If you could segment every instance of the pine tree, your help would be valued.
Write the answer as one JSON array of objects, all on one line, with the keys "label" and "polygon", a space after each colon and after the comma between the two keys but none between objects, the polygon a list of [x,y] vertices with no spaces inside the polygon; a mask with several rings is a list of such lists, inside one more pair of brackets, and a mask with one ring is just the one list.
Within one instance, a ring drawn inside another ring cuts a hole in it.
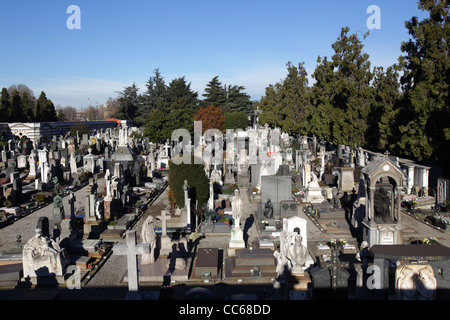
[{"label": "pine tree", "polygon": [[39,122],[44,122],[46,121],[44,117],[45,110],[47,107],[47,103],[48,103],[46,95],[44,91],[42,91],[36,103],[34,111],[34,121]]},{"label": "pine tree", "polygon": [[23,109],[23,105],[19,92],[15,89],[11,97],[11,106],[10,110],[9,115],[10,122],[26,122],[22,120],[24,120]]},{"label": "pine tree", "polygon": [[226,100],[225,105],[221,108],[224,115],[225,115],[229,112],[234,112],[236,111],[241,112],[248,116],[253,114],[254,107],[250,95],[244,92],[245,88],[244,86],[238,86],[234,85],[234,86],[229,85],[226,91]]},{"label": "pine tree", "polygon": [[22,104],[22,112],[24,120],[23,122],[32,122],[34,117],[33,116],[33,112],[31,108],[31,103],[30,98],[27,92],[24,91],[21,96]]},{"label": "pine tree", "polygon": [[9,94],[6,88],[3,88],[1,92],[0,104],[1,108],[0,111],[2,112],[0,113],[2,116],[2,122],[9,122],[10,120],[10,115],[11,103]]},{"label": "pine tree", "polygon": [[119,107],[115,114],[115,117],[124,120],[130,120],[135,121],[137,125],[141,124],[137,121],[138,111],[142,102],[141,96],[138,93],[139,89],[134,82],[132,85],[124,88],[124,91],[120,93],[119,101],[120,103]]},{"label": "pine tree", "polygon": [[337,40],[332,46],[335,52],[330,62],[327,58],[318,59],[319,64],[315,73],[316,82],[313,89],[313,100],[319,111],[313,111],[314,125],[318,125],[322,116],[325,123],[315,133],[320,132],[319,136],[329,140],[337,144],[343,144],[351,146],[366,146],[365,135],[368,127],[367,120],[370,110],[372,89],[370,85],[373,76],[370,70],[369,55],[363,52],[363,44],[356,34],[349,35],[349,27],[341,28],[341,33]]},{"label": "pine tree", "polygon": [[261,100],[260,105],[262,113],[260,116],[260,123],[264,124],[266,123],[273,127],[280,127],[283,131],[293,133],[306,133],[308,127],[307,118],[307,114],[309,106],[309,92],[307,74],[302,62],[296,67],[290,61],[287,64],[288,71],[288,75],[281,83],[277,83],[266,88],[266,95]]},{"label": "pine tree", "polygon": [[411,37],[409,41],[402,43],[401,50],[405,55],[400,57],[400,64],[403,68],[403,75],[401,81],[405,98],[399,118],[400,139],[398,145],[403,154],[419,161],[434,155],[445,164],[450,161],[448,154],[450,146],[450,100],[449,96],[450,74],[450,15],[450,5],[448,1],[420,0],[418,9],[429,12],[429,16],[422,21],[415,17],[405,23],[408,32]]},{"label": "pine tree", "polygon": [[57,119],[57,115],[55,107],[53,103],[50,99],[47,99],[47,104],[46,102],[45,107],[42,111],[44,121],[49,122],[53,122],[58,121]]},{"label": "pine tree", "polygon": [[374,73],[372,107],[368,119],[368,129],[366,135],[366,139],[368,146],[371,150],[377,150],[382,152],[388,150],[397,151],[395,143],[398,136],[398,132],[396,124],[401,100],[399,76],[399,69],[397,65],[389,66],[385,72],[382,67],[375,68]]},{"label": "pine tree", "polygon": [[207,85],[205,89],[205,93],[202,95],[205,97],[202,104],[204,107],[212,105],[221,108],[225,106],[227,99],[227,97],[226,88],[221,85],[223,84],[219,81],[218,76],[215,76]]},{"label": "pine tree", "polygon": [[314,135],[324,139],[327,141],[333,141],[332,126],[335,115],[335,109],[332,102],[334,88],[331,84],[335,82],[335,75],[333,71],[333,66],[331,61],[328,61],[327,57],[322,58],[318,57],[317,62],[318,64],[312,76],[315,80],[315,82],[311,89],[311,107],[308,111],[308,123],[310,124],[309,135]]},{"label": "pine tree", "polygon": [[158,108],[163,109],[167,107],[167,87],[165,83],[164,79],[161,75],[159,69],[154,69],[154,76],[149,78],[146,84],[147,91],[142,95],[142,102],[139,107],[137,111],[137,115],[136,120],[138,124],[145,124],[146,120],[148,116],[151,111]]}]

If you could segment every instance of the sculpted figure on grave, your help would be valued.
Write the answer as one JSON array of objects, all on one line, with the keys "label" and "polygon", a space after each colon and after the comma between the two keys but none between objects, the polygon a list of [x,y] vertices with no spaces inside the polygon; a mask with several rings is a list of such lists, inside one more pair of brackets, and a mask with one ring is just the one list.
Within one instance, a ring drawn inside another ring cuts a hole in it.
[{"label": "sculpted figure on grave", "polygon": [[375,191],[374,200],[374,205],[375,217],[381,218],[385,223],[390,217],[390,199],[388,194],[385,188],[380,188],[379,190]]},{"label": "sculpted figure on grave", "polygon": [[437,287],[437,282],[434,276],[432,271],[431,266],[428,265],[418,271],[418,276],[417,291],[419,294],[418,300],[432,300],[434,299]]},{"label": "sculpted figure on grave", "polygon": [[62,262],[65,258],[63,252],[55,241],[43,235],[41,229],[36,229],[35,236],[32,238],[24,245],[22,254],[23,258],[24,276],[36,276],[36,271],[45,270],[49,274],[55,274],[60,275],[62,272]]},{"label": "sculpted figure on grave", "polygon": [[63,205],[62,201],[62,197],[59,195],[58,195],[53,198],[53,202],[54,208],[61,208]]},{"label": "sculpted figure on grave", "polygon": [[272,203],[270,198],[268,198],[266,204],[265,202],[263,213],[266,218],[272,218],[274,212]]},{"label": "sculpted figure on grave", "polygon": [[145,265],[150,264],[155,262],[155,257],[154,259],[157,238],[156,234],[154,230],[154,220],[153,216],[149,215],[144,222],[142,229],[141,236],[140,236],[144,244],[150,244],[150,252],[151,253],[142,255],[141,262],[141,264]]},{"label": "sculpted figure on grave", "polygon": [[306,261],[308,253],[307,248],[303,245],[302,244],[302,236],[298,234],[295,237],[295,241],[293,245],[290,245],[290,246],[287,253],[288,253],[288,258],[291,262],[292,266],[291,272],[294,274],[302,274],[305,272],[302,268]]},{"label": "sculpted figure on grave", "polygon": [[238,190],[237,188],[235,191],[235,196],[233,197],[232,204],[232,208],[233,218],[235,222],[234,225],[235,228],[239,228],[242,214],[242,201],[239,188]]},{"label": "sculpted figure on grave", "polygon": [[414,279],[414,275],[415,275],[412,269],[407,267],[403,267],[399,277],[397,280],[397,288],[399,296],[401,300],[413,300],[415,299],[416,289],[416,285]]}]

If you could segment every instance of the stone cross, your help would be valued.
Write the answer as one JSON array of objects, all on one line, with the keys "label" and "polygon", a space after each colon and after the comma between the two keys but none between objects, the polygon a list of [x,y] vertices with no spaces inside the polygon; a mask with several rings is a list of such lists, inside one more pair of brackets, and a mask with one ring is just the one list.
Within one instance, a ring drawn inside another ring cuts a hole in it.
[{"label": "stone cross", "polygon": [[114,245],[113,250],[113,254],[118,255],[127,255],[128,279],[128,287],[130,292],[137,292],[139,289],[138,264],[137,255],[148,254],[150,253],[150,244],[137,244],[136,234],[136,230],[128,230],[126,233],[126,244],[118,244]]},{"label": "stone cross", "polygon": [[321,267],[327,268],[330,270],[332,279],[332,287],[335,292],[337,288],[338,276],[338,268],[342,267],[344,268],[348,268],[350,263],[346,262],[340,262],[338,256],[339,249],[332,249],[331,252],[331,257],[330,262],[322,262],[320,263]]},{"label": "stone cross", "polygon": [[161,220],[162,230],[162,236],[167,236],[167,220],[171,220],[171,214],[167,215],[165,210],[161,211],[161,215],[157,216],[157,218]]}]

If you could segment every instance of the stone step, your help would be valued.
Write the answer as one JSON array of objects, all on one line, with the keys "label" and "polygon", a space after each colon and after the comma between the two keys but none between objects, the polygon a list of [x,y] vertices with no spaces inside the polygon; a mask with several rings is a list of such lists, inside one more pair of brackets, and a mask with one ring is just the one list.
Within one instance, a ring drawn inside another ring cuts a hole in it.
[{"label": "stone step", "polygon": [[[253,269],[253,265],[252,267],[235,267],[231,272],[231,276],[234,277],[255,277],[255,275],[250,271]],[[260,276],[263,277],[271,277],[275,278],[277,275],[275,268],[275,266],[271,267],[267,266],[258,266],[259,268]]]},{"label": "stone step", "polygon": [[275,266],[275,259],[273,255],[273,250],[269,249],[264,249],[258,248],[260,249],[254,249],[250,251],[244,249],[240,249],[236,250],[235,255],[235,266],[238,267],[242,266],[251,267],[256,266],[254,265],[261,266]]},{"label": "stone step", "polygon": [[426,196],[422,197],[418,197],[417,200],[416,208],[430,208],[435,205],[435,198],[430,196]]}]

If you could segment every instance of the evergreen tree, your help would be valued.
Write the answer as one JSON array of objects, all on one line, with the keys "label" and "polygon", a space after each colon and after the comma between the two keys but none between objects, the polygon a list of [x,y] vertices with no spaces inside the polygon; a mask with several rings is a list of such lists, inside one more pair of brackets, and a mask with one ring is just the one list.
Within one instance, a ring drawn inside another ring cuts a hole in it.
[{"label": "evergreen tree", "polygon": [[1,92],[0,103],[1,109],[0,109],[2,117],[2,122],[8,122],[10,121],[11,105],[10,97],[8,92],[6,88],[3,88]]},{"label": "evergreen tree", "polygon": [[198,200],[198,207],[202,207],[207,202],[209,195],[209,180],[205,173],[204,164],[195,164],[193,155],[189,164],[183,163],[177,165],[170,161],[169,162],[169,185],[174,194],[176,206],[181,209],[185,206],[184,199],[184,193],[183,188],[184,182],[186,179],[191,191],[191,202],[194,203]]},{"label": "evergreen tree", "polygon": [[46,103],[44,104],[44,108],[41,109],[41,113],[43,118],[43,121],[48,122],[53,122],[58,121],[55,107],[53,103],[50,99],[47,99]]},{"label": "evergreen tree", "polygon": [[198,108],[198,94],[191,89],[191,84],[186,82],[185,77],[174,79],[164,91],[164,99],[159,100],[159,105],[152,109],[147,116],[145,123],[145,134],[151,140],[161,142],[171,138],[173,131],[177,129],[187,129],[193,136],[193,122],[194,116]]},{"label": "evergreen tree", "polygon": [[330,84],[335,81],[335,75],[333,71],[333,66],[331,61],[328,61],[327,57],[321,58],[319,56],[317,60],[318,64],[312,76],[315,80],[315,84],[311,87],[311,102],[312,106],[308,111],[308,121],[310,125],[309,134],[325,139],[327,141],[333,141],[333,121],[332,121],[335,116],[335,110],[332,99],[334,88]]},{"label": "evergreen tree", "polygon": [[374,73],[372,107],[368,119],[368,129],[366,135],[367,146],[372,150],[378,150],[382,152],[386,150],[396,151],[395,141],[398,137],[398,132],[396,124],[401,100],[398,66],[389,66],[385,72],[382,67],[375,68]]},{"label": "evergreen tree", "polygon": [[142,102],[138,109],[136,121],[140,124],[145,124],[147,118],[150,112],[151,111],[157,108],[164,109],[167,105],[167,87],[165,83],[164,79],[161,75],[159,69],[154,69],[154,76],[149,78],[146,84],[147,91],[142,95]]},{"label": "evergreen tree", "polygon": [[370,82],[373,76],[370,70],[369,55],[363,52],[363,44],[356,34],[348,35],[349,27],[341,29],[341,34],[337,41],[332,45],[335,52],[332,58],[336,76],[334,86],[334,94],[333,105],[338,110],[333,126],[334,142],[351,146],[366,146],[365,135],[368,127],[367,120],[370,109],[371,103],[370,99],[372,90],[370,86]]},{"label": "evergreen tree", "polygon": [[202,95],[205,97],[202,104],[203,107],[213,105],[220,108],[224,107],[226,103],[227,99],[227,95],[226,88],[222,86],[222,83],[218,80],[218,76],[215,76],[207,85],[205,89],[205,93]]},{"label": "evergreen tree", "polygon": [[449,14],[450,6],[449,1],[419,0],[419,9],[428,12],[429,16],[422,21],[415,17],[405,23],[408,32],[411,37],[409,41],[402,43],[401,50],[405,55],[400,57],[399,61],[403,69],[403,75],[401,81],[405,96],[405,100],[399,118],[399,126],[400,134],[398,146],[405,156],[411,157],[419,161],[434,155],[444,163],[449,163],[448,151],[450,147],[450,100],[449,96],[450,74],[450,33]]},{"label": "evergreen tree", "polygon": [[239,129],[244,130],[248,127],[249,122],[248,120],[248,116],[244,113],[240,111],[232,111],[234,112],[230,112],[225,115],[225,121],[224,123],[225,129],[230,129],[235,130]]},{"label": "evergreen tree", "polygon": [[155,143],[163,143],[171,137],[172,132],[172,128],[170,124],[170,119],[167,113],[158,108],[150,111],[146,120],[145,124],[144,135],[149,138],[149,140]]},{"label": "evergreen tree", "polygon": [[198,93],[193,91],[191,88],[191,83],[186,83],[185,77],[183,77],[172,80],[167,89],[167,102],[170,113],[171,122],[173,123],[173,130],[182,128],[189,130],[193,135],[193,120],[199,106]]},{"label": "evergreen tree", "polygon": [[280,127],[283,131],[293,133],[307,133],[308,128],[307,113],[309,106],[309,92],[307,74],[303,62],[296,67],[290,61],[287,65],[288,71],[287,77],[280,83],[274,85],[270,85],[266,89],[266,95],[261,100],[260,104],[262,113],[260,116],[260,124],[266,123],[273,127]]},{"label": "evergreen tree", "polygon": [[363,52],[363,44],[356,34],[348,35],[349,27],[342,28],[341,33],[337,40],[332,46],[335,52],[330,62],[327,58],[318,59],[319,64],[315,73],[317,81],[313,90],[313,99],[318,105],[318,110],[313,112],[314,125],[318,125],[322,116],[325,122],[316,132],[320,132],[319,136],[325,138],[329,135],[329,140],[337,144],[343,144],[351,146],[366,146],[365,135],[368,127],[367,120],[370,110],[372,89],[370,85],[373,76],[370,70],[369,55]]},{"label": "evergreen tree", "polygon": [[221,108],[224,115],[225,115],[229,112],[234,112],[236,111],[241,112],[248,116],[252,115],[254,107],[253,108],[253,103],[250,99],[250,95],[242,91],[246,88],[242,86],[233,86],[229,85],[226,91],[226,100],[225,105]]},{"label": "evergreen tree", "polygon": [[15,89],[11,97],[11,105],[9,115],[10,122],[26,122],[26,119],[24,119],[23,110],[23,105],[19,92]]},{"label": "evergreen tree", "polygon": [[116,118],[124,120],[131,120],[137,122],[136,125],[140,125],[139,121],[136,121],[138,114],[138,110],[142,101],[141,97],[138,93],[139,89],[134,82],[131,86],[125,87],[123,92],[120,93],[119,102],[120,104],[118,109],[115,114]]},{"label": "evergreen tree", "polygon": [[34,121],[38,122],[42,122],[46,121],[44,118],[45,109],[47,108],[47,103],[48,103],[46,95],[44,91],[41,91],[41,93],[36,102],[34,112]]},{"label": "evergreen tree", "polygon": [[34,118],[32,109],[30,97],[28,93],[24,91],[21,96],[22,106],[22,112],[24,120],[23,122],[32,122]]}]

